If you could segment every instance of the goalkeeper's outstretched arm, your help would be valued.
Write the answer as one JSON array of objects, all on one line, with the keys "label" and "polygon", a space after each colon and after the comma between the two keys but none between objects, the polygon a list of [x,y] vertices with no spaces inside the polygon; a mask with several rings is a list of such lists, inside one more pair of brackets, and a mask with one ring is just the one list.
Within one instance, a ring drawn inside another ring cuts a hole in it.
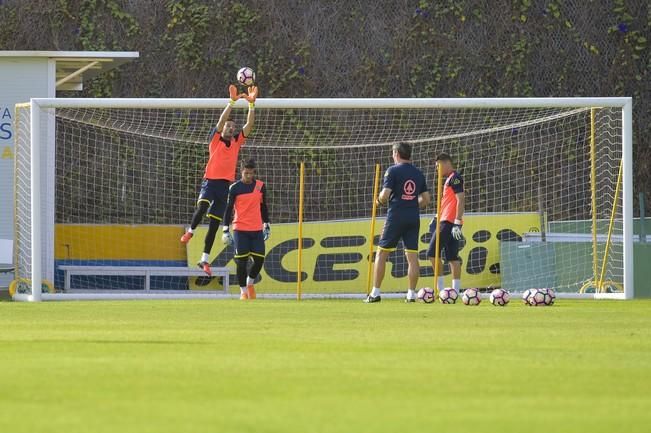
[{"label": "goalkeeper's outstretched arm", "polygon": [[252,86],[248,88],[248,95],[243,96],[249,103],[249,109],[246,123],[243,127],[242,131],[245,137],[248,137],[253,129],[255,118],[255,101],[258,94],[258,90],[257,86]]},{"label": "goalkeeper's outstretched arm", "polygon": [[228,120],[232,109],[232,105],[230,105],[230,101],[229,103],[226,107],[222,113],[216,126],[216,128],[217,132],[221,133],[223,130],[225,124]]},{"label": "goalkeeper's outstretched arm", "polygon": [[244,94],[238,94],[235,85],[229,85],[229,93],[230,99],[227,105],[221,115],[216,126],[217,132],[222,133],[225,123],[229,120],[232,108],[236,102],[240,97],[244,96]]}]

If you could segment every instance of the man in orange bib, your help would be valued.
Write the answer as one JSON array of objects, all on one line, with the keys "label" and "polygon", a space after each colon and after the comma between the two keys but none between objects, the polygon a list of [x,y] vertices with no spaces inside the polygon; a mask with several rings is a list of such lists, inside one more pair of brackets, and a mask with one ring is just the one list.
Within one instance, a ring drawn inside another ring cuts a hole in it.
[{"label": "man in orange bib", "polygon": [[[432,267],[436,267],[435,254],[436,237],[440,235],[439,248],[439,254],[444,253],[440,257],[449,263],[452,273],[452,288],[461,293],[461,259],[458,254],[461,247],[463,217],[465,206],[464,180],[454,168],[452,159],[448,154],[442,153],[436,157],[436,161],[441,163],[442,174],[444,181],[441,204],[441,209],[437,211],[440,224],[438,232],[436,230],[436,218],[430,225],[430,232],[433,233],[427,253],[432,263]],[[444,277],[439,275],[437,283],[439,291],[443,289],[444,283]]]},{"label": "man in orange bib", "polygon": [[[252,130],[254,123],[254,104],[259,90],[254,86],[248,88],[248,94],[238,94],[235,85],[229,85],[230,100],[220,117],[209,143],[209,159],[207,163],[196,209],[192,218],[190,228],[180,239],[182,243],[187,243],[193,237],[193,233],[206,213],[209,219],[209,227],[206,235],[203,254],[198,264],[207,274],[211,275],[209,256],[212,246],[226,207],[229,185],[234,182],[239,151]],[[246,123],[243,127],[241,132],[235,134],[236,123],[229,119],[232,108],[239,98],[246,98],[250,104]]]},{"label": "man in orange bib", "polygon": [[[263,182],[255,178],[255,173],[256,166],[254,160],[248,160],[241,169],[241,180],[230,186],[226,210],[224,215],[223,240],[226,245],[235,245],[235,260],[237,267],[237,275],[241,293],[240,299],[244,300],[256,298],[254,282],[262,267],[265,256],[265,247],[264,243],[269,237],[271,233],[268,210],[266,203],[266,188]],[[231,235],[230,228],[231,221],[234,230]]]}]

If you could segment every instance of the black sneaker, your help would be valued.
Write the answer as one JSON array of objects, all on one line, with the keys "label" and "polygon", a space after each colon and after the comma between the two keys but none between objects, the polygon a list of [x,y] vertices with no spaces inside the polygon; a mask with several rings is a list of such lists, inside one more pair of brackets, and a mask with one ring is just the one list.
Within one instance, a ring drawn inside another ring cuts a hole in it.
[{"label": "black sneaker", "polygon": [[372,303],[381,302],[381,296],[376,296],[368,295],[366,299],[362,302],[367,303]]},{"label": "black sneaker", "polygon": [[415,300],[417,299],[413,298],[406,297],[405,299],[405,303],[414,303],[417,301]]}]

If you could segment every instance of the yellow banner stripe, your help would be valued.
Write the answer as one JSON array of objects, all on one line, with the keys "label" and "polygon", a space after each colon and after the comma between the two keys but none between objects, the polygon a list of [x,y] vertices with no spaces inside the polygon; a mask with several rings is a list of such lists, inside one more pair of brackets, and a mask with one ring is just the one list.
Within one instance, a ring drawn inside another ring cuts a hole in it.
[{"label": "yellow banner stripe", "polygon": [[187,259],[186,245],[181,243],[179,238],[184,234],[183,226],[147,225],[132,226],[122,225],[69,225],[57,224],[55,228],[55,259],[60,260],[78,259],[83,260],[179,260],[183,261]]}]

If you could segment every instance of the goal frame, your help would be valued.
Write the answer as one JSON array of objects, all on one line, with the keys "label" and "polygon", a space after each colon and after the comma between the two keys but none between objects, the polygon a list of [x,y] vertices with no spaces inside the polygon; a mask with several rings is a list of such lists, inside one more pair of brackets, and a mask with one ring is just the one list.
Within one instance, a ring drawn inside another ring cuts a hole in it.
[{"label": "goal frame", "polygon": [[[552,97],[548,98],[356,98],[260,98],[255,102],[258,109],[299,109],[303,108],[326,109],[414,109],[437,108],[460,109],[489,108],[563,108],[598,107],[620,108],[622,117],[622,211],[623,243],[623,293],[571,294],[567,297],[618,299],[630,299],[634,297],[633,250],[633,175],[632,132],[632,97]],[[126,109],[130,108],[159,109],[181,108],[186,109],[220,109],[229,101],[224,98],[211,99],[154,98],[31,98],[30,103],[30,167],[40,167],[44,146],[40,145],[43,139],[41,126],[42,110],[62,108],[113,108]],[[41,170],[32,169],[30,178],[31,198],[30,204],[32,257],[31,294],[15,293],[13,300],[33,302],[54,300],[156,298],[160,295],[100,294],[42,293],[42,259],[44,253],[41,242],[44,235],[52,235],[43,232],[43,216],[41,212],[43,196],[41,188],[42,176]],[[245,108],[245,101],[238,101],[236,107]],[[54,220],[48,226],[54,231]],[[46,173],[49,177],[54,175],[53,171]],[[187,298],[191,295],[183,295],[178,297]],[[161,294],[165,299],[171,296]]]}]

